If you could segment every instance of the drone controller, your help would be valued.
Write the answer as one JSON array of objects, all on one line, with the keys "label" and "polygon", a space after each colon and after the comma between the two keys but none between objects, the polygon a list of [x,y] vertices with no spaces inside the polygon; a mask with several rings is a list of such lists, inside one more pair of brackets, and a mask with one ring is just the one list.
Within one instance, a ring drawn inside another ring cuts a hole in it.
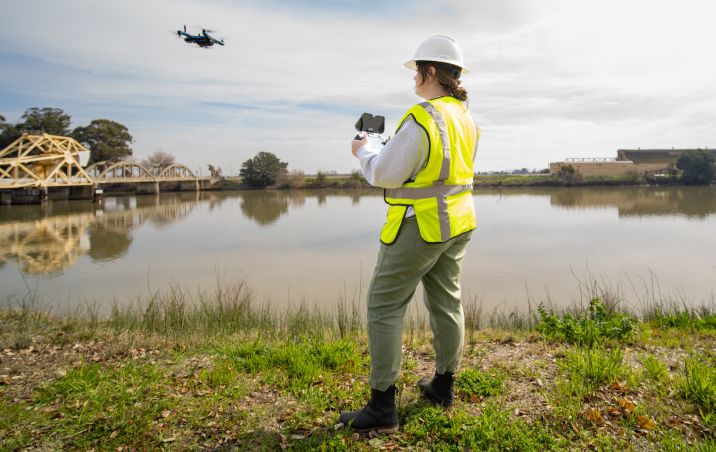
[{"label": "drone controller", "polygon": [[383,116],[375,115],[368,113],[363,113],[355,125],[355,129],[362,133],[357,134],[354,140],[362,140],[364,132],[367,135],[369,142],[373,139],[372,141],[379,141],[381,145],[385,145],[389,141],[381,135],[385,129],[385,119]]}]

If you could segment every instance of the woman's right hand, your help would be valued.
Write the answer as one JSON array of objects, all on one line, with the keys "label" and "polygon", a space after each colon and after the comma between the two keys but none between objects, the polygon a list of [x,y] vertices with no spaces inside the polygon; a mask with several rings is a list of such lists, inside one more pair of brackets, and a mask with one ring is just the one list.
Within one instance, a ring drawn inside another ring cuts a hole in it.
[{"label": "woman's right hand", "polygon": [[367,134],[361,132],[363,138],[360,140],[353,140],[351,144],[352,154],[357,157],[357,153],[359,149],[363,146],[368,144]]}]

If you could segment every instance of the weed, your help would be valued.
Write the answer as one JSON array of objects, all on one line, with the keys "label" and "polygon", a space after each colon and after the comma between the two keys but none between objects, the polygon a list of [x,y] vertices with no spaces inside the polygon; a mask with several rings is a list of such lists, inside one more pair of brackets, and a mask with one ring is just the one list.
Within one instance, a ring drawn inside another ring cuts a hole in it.
[{"label": "weed", "polygon": [[566,351],[566,356],[564,361],[560,363],[560,367],[570,373],[573,378],[584,377],[589,384],[593,385],[597,385],[616,380],[618,376],[623,369],[623,353],[618,346],[610,351],[602,347],[593,347],[584,349],[577,348],[573,351]]},{"label": "weed", "polygon": [[651,380],[658,382],[667,380],[669,376],[668,367],[651,354],[641,356],[641,362],[644,368],[643,372],[645,377]]},{"label": "weed", "polygon": [[459,391],[463,391],[469,395],[474,395],[478,397],[482,397],[498,395],[504,391],[504,376],[500,374],[490,374],[481,372],[476,369],[469,368],[457,374],[455,385]]},{"label": "weed", "polygon": [[684,367],[679,379],[677,379],[677,387],[686,399],[698,406],[700,410],[709,413],[713,412],[716,407],[716,369],[709,367],[707,363],[702,362],[697,359],[686,359],[684,363]]},{"label": "weed", "polygon": [[581,345],[592,345],[607,338],[624,339],[632,333],[634,326],[632,318],[627,315],[608,311],[600,298],[594,298],[590,302],[587,312],[577,317],[567,314],[561,319],[547,311],[543,303],[539,303],[538,310],[542,323],[535,328],[549,338],[560,341],[564,341]]},{"label": "weed", "polygon": [[564,441],[538,424],[528,424],[518,419],[516,420],[510,416],[510,410],[504,408],[500,401],[488,402],[477,417],[458,412],[453,416],[445,416],[441,408],[420,409],[410,404],[406,409],[406,417],[413,420],[419,418],[420,422],[409,422],[404,429],[409,442],[423,450],[428,447],[429,450],[462,452],[466,450],[503,451],[525,451],[554,450]]},{"label": "weed", "polygon": [[320,336],[315,336],[295,342],[287,342],[268,344],[260,342],[258,338],[253,343],[243,344],[224,350],[228,360],[238,368],[254,374],[261,372],[275,374],[274,383],[283,384],[295,391],[303,390],[319,380],[319,376],[328,371],[342,370],[347,371],[354,371],[356,366],[362,364],[363,358],[356,350],[356,344],[346,339],[329,341]]}]

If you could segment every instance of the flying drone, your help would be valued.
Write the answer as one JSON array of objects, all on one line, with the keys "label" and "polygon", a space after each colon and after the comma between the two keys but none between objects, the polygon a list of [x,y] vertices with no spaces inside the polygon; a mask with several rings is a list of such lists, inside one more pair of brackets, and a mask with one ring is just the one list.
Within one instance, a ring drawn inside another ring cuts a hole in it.
[{"label": "flying drone", "polygon": [[203,48],[209,47],[218,44],[224,47],[224,43],[222,40],[216,39],[209,35],[208,33],[214,31],[203,29],[200,35],[194,36],[186,32],[186,26],[184,26],[184,31],[177,31],[177,34],[179,37],[184,36],[184,41],[188,43],[194,43]]}]

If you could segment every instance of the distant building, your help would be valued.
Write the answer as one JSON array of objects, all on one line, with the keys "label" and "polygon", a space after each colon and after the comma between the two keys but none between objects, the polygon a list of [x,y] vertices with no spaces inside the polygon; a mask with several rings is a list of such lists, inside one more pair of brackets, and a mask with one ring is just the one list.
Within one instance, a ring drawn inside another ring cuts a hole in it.
[{"label": "distant building", "polygon": [[[658,149],[642,150],[623,150],[621,149],[617,151],[617,161],[632,161],[639,164],[656,163],[676,163],[676,161],[685,150],[683,149],[677,150],[672,148],[671,150]],[[716,150],[709,150],[706,147],[706,151],[712,153],[716,158]]]},{"label": "distant building", "polygon": [[[571,165],[583,175],[588,176],[599,176],[624,175],[635,172],[641,175],[646,174],[664,174],[668,173],[669,164],[675,164],[679,157],[686,149],[675,150],[677,149],[665,150],[661,149],[641,150],[621,150],[617,151],[617,159],[603,158],[569,158],[562,162],[554,162],[549,164],[550,174],[556,175],[563,165]],[[710,150],[705,149],[716,157],[716,150]]]}]

